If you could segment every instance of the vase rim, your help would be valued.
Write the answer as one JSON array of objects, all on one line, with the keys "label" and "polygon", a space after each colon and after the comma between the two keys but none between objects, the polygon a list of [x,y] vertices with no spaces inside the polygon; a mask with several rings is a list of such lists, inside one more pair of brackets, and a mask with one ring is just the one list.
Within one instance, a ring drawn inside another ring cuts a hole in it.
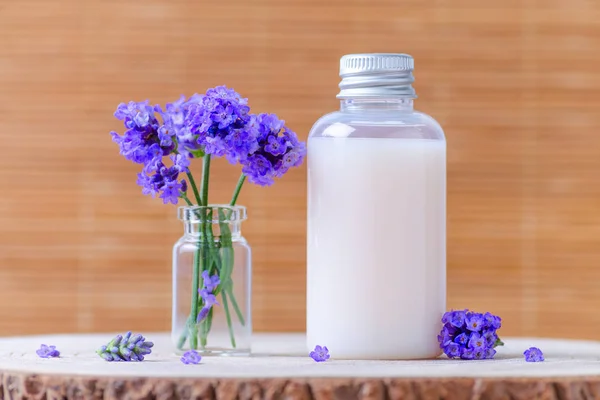
[{"label": "vase rim", "polygon": [[[247,219],[247,211],[245,206],[238,205],[232,206],[228,204],[210,204],[206,206],[182,206],[178,207],[178,219],[187,222],[207,222],[216,224],[225,222],[226,223],[241,222]],[[201,215],[207,215],[208,211],[212,212],[212,218],[208,220],[202,220]],[[223,218],[218,217],[220,212],[223,213]]]}]

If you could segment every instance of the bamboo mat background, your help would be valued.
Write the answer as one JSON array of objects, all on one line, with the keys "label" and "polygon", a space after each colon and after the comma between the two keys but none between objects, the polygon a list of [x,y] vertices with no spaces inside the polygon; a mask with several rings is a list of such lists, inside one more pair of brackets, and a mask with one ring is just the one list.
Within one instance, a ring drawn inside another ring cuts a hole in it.
[{"label": "bamboo mat background", "polygon": [[[600,325],[600,166],[600,2],[592,0],[404,0],[273,0],[213,2],[193,0],[85,0],[0,1],[0,236],[0,334],[168,329],[170,325],[170,248],[183,231],[174,209],[141,194],[135,182],[138,167],[122,159],[108,132],[121,126],[111,115],[118,103],[132,99],[163,103],[220,84],[228,84],[249,98],[255,111],[277,112],[304,140],[313,122],[322,114],[337,109],[338,58],[350,52],[408,52],[416,58],[416,108],[435,116],[446,130],[448,141],[448,306],[494,311],[504,317],[504,334],[596,338]],[[270,188],[246,187],[239,201],[250,209],[244,232],[254,249],[254,320],[257,331],[303,330],[305,321],[305,170],[304,166]],[[213,164],[212,202],[228,200],[239,171],[222,160]]]}]

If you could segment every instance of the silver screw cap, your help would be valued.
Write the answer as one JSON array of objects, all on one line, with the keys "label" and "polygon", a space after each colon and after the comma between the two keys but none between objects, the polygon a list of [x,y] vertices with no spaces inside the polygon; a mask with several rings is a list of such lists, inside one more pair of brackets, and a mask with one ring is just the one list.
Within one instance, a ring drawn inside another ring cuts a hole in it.
[{"label": "silver screw cap", "polygon": [[413,75],[414,65],[414,58],[407,54],[379,53],[365,54],[351,54],[343,56],[340,60],[340,76],[342,80],[339,85],[340,90],[337,99],[357,98],[398,97],[413,98],[417,97],[412,86],[414,79]]}]

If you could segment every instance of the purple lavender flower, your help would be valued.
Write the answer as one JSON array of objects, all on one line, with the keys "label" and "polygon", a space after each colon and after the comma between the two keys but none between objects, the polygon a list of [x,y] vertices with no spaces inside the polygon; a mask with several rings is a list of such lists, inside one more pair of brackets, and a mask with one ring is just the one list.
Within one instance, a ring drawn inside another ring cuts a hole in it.
[{"label": "purple lavender flower", "polygon": [[535,347],[531,347],[528,349],[523,353],[525,357],[526,362],[541,362],[545,360],[544,357],[543,353],[539,348]]},{"label": "purple lavender flower", "polygon": [[196,94],[187,99],[183,94],[176,102],[166,104],[166,110],[164,111],[158,106],[155,107],[156,111],[160,114],[163,120],[163,125],[159,130],[159,137],[166,142],[176,139],[179,154],[196,153],[201,149],[197,142],[197,137],[191,132],[189,123],[191,116],[191,110],[202,102],[203,96]]},{"label": "purple lavender flower", "polygon": [[[466,360],[471,360],[475,359],[475,350],[476,349],[463,347],[460,351],[460,358]],[[449,358],[454,358],[457,356],[452,356],[447,354]]]},{"label": "purple lavender flower", "polygon": [[[149,101],[124,103],[120,104],[114,116],[123,121],[127,129],[123,136],[112,131],[113,140],[120,146],[120,152],[129,160],[144,165],[142,172],[138,174],[138,183],[142,188],[142,193],[148,195],[159,196],[165,204],[170,203],[176,204],[183,193],[187,192],[187,183],[178,180],[178,173],[187,173],[189,165],[189,158],[193,156],[181,143],[177,152],[177,134],[183,127],[187,105],[197,103],[198,97],[186,101],[184,96],[175,103],[167,104],[167,111],[163,112],[159,106],[151,107]],[[172,167],[166,167],[162,160],[167,155],[171,155]],[[164,121],[162,126],[156,118],[155,112],[159,113]],[[195,150],[192,145],[191,150]]]},{"label": "purple lavender flower", "polygon": [[485,349],[487,348],[487,344],[485,338],[484,338],[479,334],[475,332],[473,333],[472,333],[470,338],[468,341],[468,345],[470,348],[477,349]]},{"label": "purple lavender flower", "polygon": [[243,167],[242,171],[248,178],[251,183],[257,184],[263,186],[271,185],[276,177],[280,178],[292,167],[300,166],[306,153],[306,148],[303,142],[299,142],[294,132],[284,126],[284,121],[280,120],[273,114],[259,114],[256,118],[254,129],[257,131],[258,148],[255,152],[246,157],[239,158]]},{"label": "purple lavender flower", "polygon": [[477,360],[481,360],[485,359],[488,351],[488,349],[482,348],[474,348],[473,351],[473,359]]},{"label": "purple lavender flower", "polygon": [[216,296],[206,289],[200,289],[199,293],[204,302],[205,306],[210,308],[214,305],[219,305],[218,300],[217,302]]},{"label": "purple lavender flower", "polygon": [[456,343],[450,342],[450,343],[444,346],[443,348],[444,352],[447,356],[451,358],[454,357],[460,357],[461,353],[461,347],[460,345]]},{"label": "purple lavender flower", "polygon": [[500,318],[489,313],[483,314],[471,312],[467,310],[461,311],[450,311],[444,314],[442,318],[443,328],[438,336],[438,340],[440,347],[448,357],[453,358],[459,357],[466,360],[492,358],[496,354],[495,347],[502,344],[497,335],[495,326],[499,326]]},{"label": "purple lavender flower", "polygon": [[465,321],[467,329],[468,329],[474,332],[479,332],[483,328],[484,322],[483,315],[479,313],[475,313],[471,312],[466,314]]},{"label": "purple lavender flower", "polygon": [[498,339],[498,337],[494,330],[487,330],[483,333],[482,337],[485,339],[487,348],[488,347],[493,347],[496,343]]},{"label": "purple lavender flower", "polygon": [[452,342],[453,338],[451,337],[451,333],[449,329],[448,328],[444,326],[441,331],[437,338],[438,338],[438,343],[439,341],[441,347],[445,346],[450,343]]},{"label": "purple lavender flower", "polygon": [[265,146],[265,151],[269,153],[274,156],[284,155],[287,147],[285,138],[273,136],[269,136],[267,140],[267,144]]},{"label": "purple lavender flower", "polygon": [[315,348],[309,355],[314,361],[318,362],[322,362],[327,361],[330,357],[329,351],[327,347],[325,346],[316,345]]},{"label": "purple lavender flower", "polygon": [[443,324],[449,324],[457,328],[459,328],[463,327],[465,321],[465,317],[466,311],[452,311],[445,313],[442,319]]},{"label": "purple lavender flower", "polygon": [[132,332],[128,332],[124,335],[117,335],[106,345],[100,347],[96,353],[105,360],[117,362],[122,361],[143,361],[146,355],[150,354],[154,345],[152,342],[148,341],[140,334],[132,335]]},{"label": "purple lavender flower", "polygon": [[59,357],[60,353],[57,349],[56,351],[56,346],[52,345],[48,346],[45,344],[41,344],[41,345],[40,349],[36,350],[36,354],[41,358],[50,358]]},{"label": "purple lavender flower", "polygon": [[[259,148],[258,141],[256,137],[256,131],[252,129],[247,125],[245,129],[233,129],[224,139],[224,143],[227,149],[226,154],[227,160],[232,164],[239,162],[244,161]],[[255,121],[256,117],[250,115],[251,121]]]},{"label": "purple lavender flower", "polygon": [[208,271],[203,271],[201,275],[202,276],[204,288],[209,292],[213,292],[218,286],[220,284],[220,280],[219,275],[215,274],[211,277]]},{"label": "purple lavender flower", "polygon": [[488,312],[486,312],[483,316],[485,326],[488,328],[499,329],[501,326],[501,318],[492,314]]},{"label": "purple lavender flower", "polygon": [[462,333],[459,335],[455,337],[454,342],[460,344],[458,345],[466,346],[469,342],[470,339],[468,335],[464,333]]},{"label": "purple lavender flower", "polygon": [[188,154],[178,154],[176,155],[171,155],[170,157],[173,163],[173,166],[176,167],[179,172],[184,173],[188,171],[189,169],[190,163],[190,159]]},{"label": "purple lavender flower", "polygon": [[185,352],[181,358],[181,362],[185,364],[199,364],[201,360],[201,356],[197,351],[193,350],[188,350],[190,351]]},{"label": "purple lavender flower", "polygon": [[123,121],[126,130],[122,137],[116,132],[111,132],[114,141],[119,145],[121,154],[127,159],[138,164],[146,164],[169,154],[174,150],[174,143],[170,138],[168,132],[163,132],[159,135],[160,126],[155,114],[154,108],[149,105],[149,101],[137,102],[121,103],[114,114],[116,118]]},{"label": "purple lavender flower", "polygon": [[197,317],[197,321],[198,323],[205,319],[208,315],[212,307],[208,307],[204,306],[199,312]]},{"label": "purple lavender flower", "polygon": [[244,128],[251,118],[248,113],[250,109],[247,105],[247,99],[242,98],[237,92],[224,86],[220,86],[208,90],[205,95],[200,97],[198,101],[188,107],[188,113],[186,120],[187,132],[194,136],[197,144],[203,149],[205,153],[219,157],[227,155],[228,160],[237,160],[246,155],[250,148],[245,144],[240,143],[240,139],[249,144],[256,141],[255,137],[248,136],[249,131]]},{"label": "purple lavender flower", "polygon": [[142,188],[142,193],[154,197],[157,193],[165,204],[171,203],[176,204],[182,193],[187,192],[187,184],[183,181],[177,181],[182,168],[181,164],[186,165],[181,157],[177,156],[172,160],[180,165],[174,165],[170,167],[166,167],[162,162],[158,162],[153,171],[145,170],[138,174],[138,178],[137,182]]},{"label": "purple lavender flower", "polygon": [[165,204],[171,203],[173,204],[177,204],[180,197],[180,193],[182,192],[183,187],[182,183],[181,183],[176,180],[174,181],[167,181],[161,188],[162,192],[159,196]]}]

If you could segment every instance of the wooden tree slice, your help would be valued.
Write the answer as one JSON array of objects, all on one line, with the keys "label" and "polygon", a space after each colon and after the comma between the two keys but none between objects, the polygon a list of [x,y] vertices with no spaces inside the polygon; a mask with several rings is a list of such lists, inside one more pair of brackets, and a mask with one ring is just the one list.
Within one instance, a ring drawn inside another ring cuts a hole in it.
[{"label": "wooden tree slice", "polygon": [[[316,363],[307,356],[303,334],[256,334],[252,358],[204,357],[200,365],[184,365],[172,350],[167,333],[146,334],[156,344],[153,353],[142,363],[108,363],[95,354],[95,349],[110,340],[113,334],[43,336],[0,339],[0,399],[57,399],[66,398],[91,399],[359,399],[600,399],[600,342],[539,339],[507,339],[494,360],[470,361],[441,359],[416,361],[366,361],[336,360],[333,348],[332,359],[324,363]],[[525,363],[522,352],[533,344],[544,351],[547,361],[540,363]],[[61,358],[41,359],[34,353],[41,343],[56,345],[61,352]]]}]

